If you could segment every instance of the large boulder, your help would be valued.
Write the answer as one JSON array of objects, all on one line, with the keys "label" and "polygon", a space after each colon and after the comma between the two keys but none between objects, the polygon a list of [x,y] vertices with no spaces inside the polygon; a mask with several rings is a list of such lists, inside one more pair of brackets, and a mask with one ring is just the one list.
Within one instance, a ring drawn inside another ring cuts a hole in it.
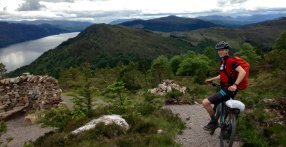
[{"label": "large boulder", "polygon": [[106,125],[109,125],[113,123],[123,128],[123,129],[127,131],[129,128],[129,124],[125,121],[127,120],[123,119],[120,115],[112,114],[114,115],[105,115],[96,119],[91,120],[90,122],[83,126],[71,132],[71,134],[77,134],[81,132],[93,129],[97,124],[102,122],[103,123]]}]

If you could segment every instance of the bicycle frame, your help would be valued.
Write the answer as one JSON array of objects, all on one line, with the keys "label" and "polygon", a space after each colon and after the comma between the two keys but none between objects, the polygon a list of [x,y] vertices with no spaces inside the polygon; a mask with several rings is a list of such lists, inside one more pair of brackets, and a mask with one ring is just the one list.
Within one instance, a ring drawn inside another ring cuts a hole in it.
[{"label": "bicycle frame", "polygon": [[224,101],[221,105],[220,122],[220,126],[221,130],[220,135],[220,143],[221,147],[226,147],[224,146],[232,147],[232,144],[233,146],[235,136],[238,123],[238,116],[240,112],[238,109],[232,109],[226,106]]},{"label": "bicycle frame", "polygon": [[[220,137],[220,143],[221,147],[225,147],[225,143],[227,143],[226,147],[227,146],[232,147],[233,144],[236,131],[238,116],[238,115],[240,111],[236,109],[231,109],[228,107],[227,107],[225,103],[227,101],[224,101],[214,106],[215,116],[216,119],[219,120],[219,127],[221,128]],[[220,85],[213,83],[211,84],[216,87],[217,87],[217,91],[221,90]],[[214,134],[215,130],[213,130],[209,133],[212,135]],[[229,133],[231,134],[228,134]]]}]

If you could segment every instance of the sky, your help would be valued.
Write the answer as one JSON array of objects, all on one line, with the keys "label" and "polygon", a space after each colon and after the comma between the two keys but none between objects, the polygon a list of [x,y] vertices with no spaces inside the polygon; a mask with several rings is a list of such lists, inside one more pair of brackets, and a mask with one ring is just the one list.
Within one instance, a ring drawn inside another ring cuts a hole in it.
[{"label": "sky", "polygon": [[184,17],[192,17],[211,15],[220,15],[231,16],[260,14],[271,13],[286,13],[286,0],[0,0],[0,20],[5,21],[35,20],[39,19],[52,20],[64,20],[87,21],[95,23],[108,23],[111,21],[119,19],[132,19],[136,18],[143,19],[148,19],[172,15]]}]

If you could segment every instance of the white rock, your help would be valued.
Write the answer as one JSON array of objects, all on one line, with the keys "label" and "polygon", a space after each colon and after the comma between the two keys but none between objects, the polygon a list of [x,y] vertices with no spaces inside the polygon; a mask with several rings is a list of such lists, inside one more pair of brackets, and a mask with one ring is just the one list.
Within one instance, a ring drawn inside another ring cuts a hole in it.
[{"label": "white rock", "polygon": [[31,124],[35,124],[39,119],[39,117],[35,114],[29,114],[24,118],[25,122],[27,122]]},{"label": "white rock", "polygon": [[105,115],[99,118],[91,120],[90,122],[83,126],[71,132],[71,134],[77,134],[83,131],[85,131],[95,128],[95,127],[98,123],[102,122],[106,125],[108,125],[114,123],[120,126],[126,130],[130,129],[129,128],[129,126],[125,119],[124,119],[119,115],[114,114],[110,115]]},{"label": "white rock", "polygon": [[172,90],[172,89],[169,85],[167,88],[167,92],[171,92]]},{"label": "white rock", "polygon": [[155,94],[157,93],[157,89],[155,88],[153,89],[152,90],[151,88],[150,93]]}]

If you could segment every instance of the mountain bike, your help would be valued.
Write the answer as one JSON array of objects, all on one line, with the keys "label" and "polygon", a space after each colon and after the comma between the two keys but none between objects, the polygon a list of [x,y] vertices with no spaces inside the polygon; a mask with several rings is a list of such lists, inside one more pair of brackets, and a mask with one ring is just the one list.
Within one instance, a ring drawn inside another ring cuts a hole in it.
[{"label": "mountain bike", "polygon": [[[221,102],[220,104],[214,106],[215,114],[216,119],[219,120],[220,136],[219,135],[220,141],[220,146],[223,147],[232,147],[235,138],[238,122],[239,113],[244,110],[244,104],[237,100],[233,100],[232,97],[230,100]],[[221,90],[221,86],[219,84],[212,82],[211,81],[212,86],[216,87],[218,92],[219,91]],[[215,129],[210,131],[210,134],[213,135],[215,131]],[[233,103],[234,102],[237,104],[233,105]],[[241,104],[243,105],[241,106],[237,106]]]}]

